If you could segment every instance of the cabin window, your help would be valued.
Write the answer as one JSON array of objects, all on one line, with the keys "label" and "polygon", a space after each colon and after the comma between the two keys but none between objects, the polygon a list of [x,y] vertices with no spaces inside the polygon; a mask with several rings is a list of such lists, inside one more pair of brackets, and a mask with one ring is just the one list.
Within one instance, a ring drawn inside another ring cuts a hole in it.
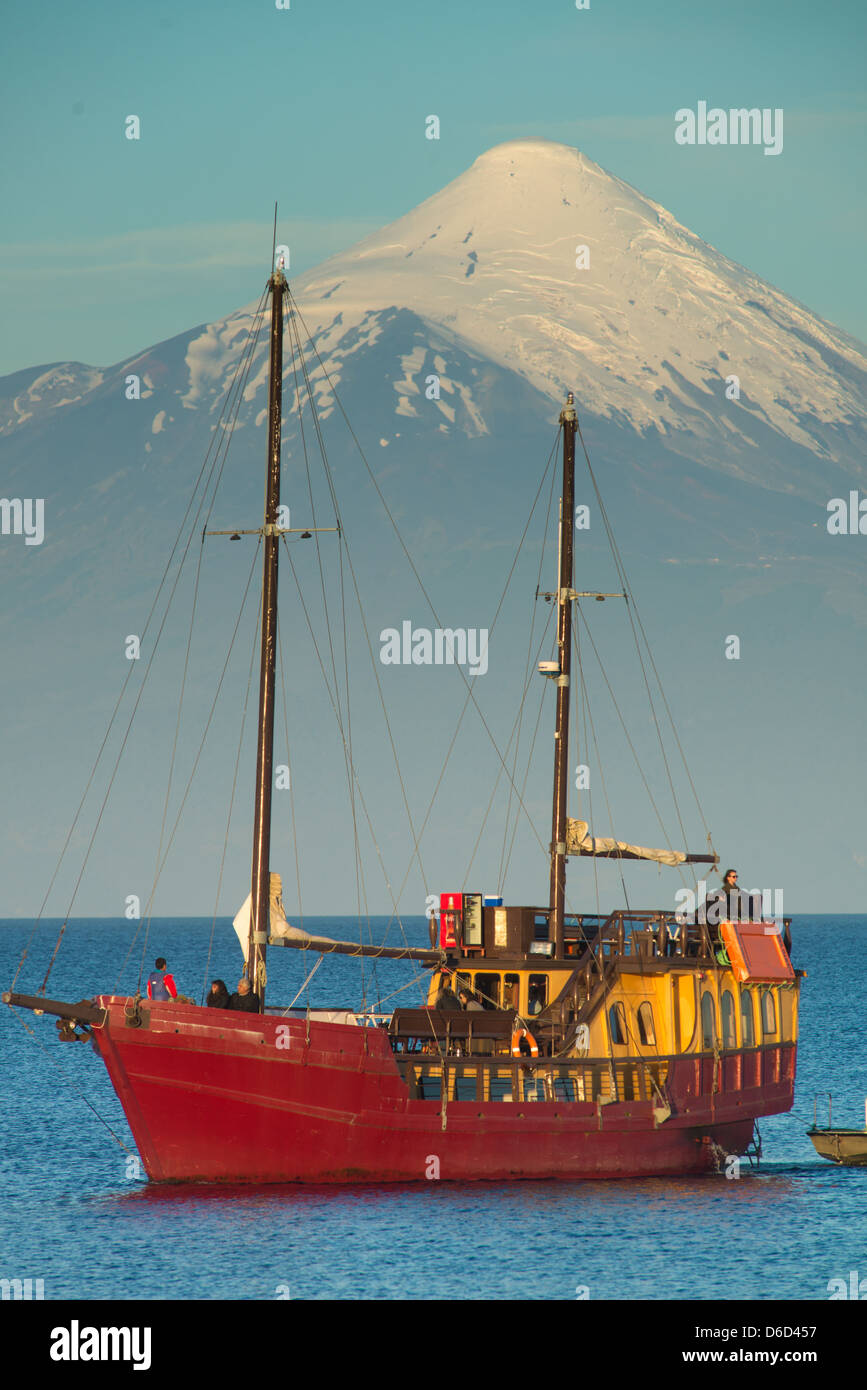
[{"label": "cabin window", "polygon": [[528,978],[528,1002],[527,1009],[528,1015],[538,1014],[546,1007],[547,1001],[548,977],[543,974],[531,974]]},{"label": "cabin window", "polygon": [[534,940],[539,941],[547,941],[549,938],[549,923],[548,914],[543,914],[537,913],[534,918]]},{"label": "cabin window", "polygon": [[742,1046],[751,1047],[755,1045],[754,1017],[752,996],[749,990],[741,989],[741,998]]},{"label": "cabin window", "polygon": [[737,1044],[736,1037],[735,1012],[733,993],[729,990],[724,990],[721,997],[721,1015],[723,1042],[723,1048],[736,1048]]},{"label": "cabin window", "polygon": [[563,1071],[554,1078],[553,1086],[554,1094],[553,1099],[562,1101],[573,1102],[584,1097],[578,1095],[576,1089],[576,1078],[568,1071]]},{"label": "cabin window", "polygon": [[762,1029],[764,1035],[772,1035],[776,1033],[777,1029],[775,1001],[771,991],[764,990],[761,997],[761,1007]]},{"label": "cabin window", "polygon": [[626,1045],[626,1029],[625,1012],[622,1003],[615,1003],[610,1008],[608,1013],[610,1038],[613,1045]]},{"label": "cabin window", "polygon": [[477,1097],[477,1069],[460,1068],[455,1076],[454,1083],[454,1093],[452,1098],[456,1101],[474,1101]]},{"label": "cabin window", "polygon": [[511,1069],[505,1071],[492,1069],[489,1074],[488,1081],[488,1093],[490,1101],[509,1102],[513,1100],[512,1079]]},{"label": "cabin window", "polygon": [[639,1040],[643,1046],[656,1046],[656,1041],[652,1007],[649,1002],[645,1001],[638,1007],[637,1017]]},{"label": "cabin window", "polygon": [[520,977],[516,974],[506,974],[504,977],[503,1004],[503,1009],[519,1011],[519,997]]},{"label": "cabin window", "polygon": [[476,973],[475,978],[475,989],[480,1001],[485,1009],[498,1009],[500,1005],[500,990],[501,978],[498,974],[484,973]]},{"label": "cabin window", "polygon": [[715,1043],[716,1031],[715,1006],[712,994],[707,990],[702,993],[701,1004],[702,1049],[712,1049]]},{"label": "cabin window", "polygon": [[454,991],[460,999],[460,993],[461,989],[472,990],[471,978],[469,972],[457,971],[455,974],[453,986]]}]

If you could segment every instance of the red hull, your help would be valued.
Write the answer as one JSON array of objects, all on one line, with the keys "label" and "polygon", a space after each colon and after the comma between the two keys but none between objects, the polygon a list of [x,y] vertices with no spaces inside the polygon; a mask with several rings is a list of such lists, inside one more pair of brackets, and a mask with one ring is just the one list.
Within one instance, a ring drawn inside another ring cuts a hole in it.
[{"label": "red hull", "polygon": [[449,1100],[444,1113],[439,1100],[411,1100],[386,1034],[378,1028],[204,1010],[193,1006],[153,1005],[144,1010],[144,1026],[130,1028],[121,999],[104,997],[109,1022],[94,1035],[151,1180],[250,1183],[305,1182],[328,1183],[421,1181],[434,1176],[447,1180],[571,1179],[676,1175],[702,1172],[714,1167],[714,1144],[729,1154],[744,1153],[752,1136],[754,1118],[792,1108],[796,1048],[790,1044],[726,1054],[716,1066],[712,1056],[681,1058],[670,1063],[667,1086],[671,1115],[659,1123],[651,1101],[506,1103]]}]

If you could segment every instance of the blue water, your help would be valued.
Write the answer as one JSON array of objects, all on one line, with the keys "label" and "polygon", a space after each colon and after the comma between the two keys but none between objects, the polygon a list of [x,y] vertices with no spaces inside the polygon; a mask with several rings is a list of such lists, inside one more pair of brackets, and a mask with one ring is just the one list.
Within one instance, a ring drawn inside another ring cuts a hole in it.
[{"label": "blue water", "polygon": [[[129,1156],[113,1139],[106,1125],[134,1152],[123,1114],[99,1059],[88,1045],[58,1043],[53,1020],[0,1007],[0,1053],[3,1077],[0,1248],[0,1277],[45,1279],[45,1299],[325,1299],[574,1299],[580,1287],[593,1299],[828,1299],[829,1279],[867,1276],[867,1169],[839,1169],[818,1158],[804,1132],[813,1119],[813,1093],[832,1090],[835,1122],[863,1125],[867,1078],[863,957],[867,946],[867,918],[826,917],[794,922],[794,963],[809,972],[803,986],[796,1100],[794,1112],[762,1121],[763,1163],[740,1177],[583,1183],[447,1184],[362,1188],[154,1188],[130,1175]],[[48,996],[76,1000],[114,987],[136,925],[103,921],[72,923],[47,988]],[[182,991],[198,999],[205,977],[222,976],[231,986],[240,959],[234,937],[224,924],[217,931],[219,946],[208,965],[209,922],[154,922],[147,957],[165,954]],[[362,999],[359,962],[327,957],[310,985],[312,1004],[356,1005]],[[270,1002],[290,1002],[315,959],[276,949],[269,954]],[[367,1002],[412,980],[416,966],[391,962],[364,971]],[[28,929],[23,923],[0,923],[0,985],[9,988]],[[54,934],[44,927],[15,988],[33,994],[41,983]],[[120,982],[124,993],[135,988],[138,957]],[[415,944],[427,944],[426,926],[418,920],[409,933]],[[336,919],[314,919],[317,930],[335,935]],[[416,1004],[419,986],[412,986],[396,1002]]]}]

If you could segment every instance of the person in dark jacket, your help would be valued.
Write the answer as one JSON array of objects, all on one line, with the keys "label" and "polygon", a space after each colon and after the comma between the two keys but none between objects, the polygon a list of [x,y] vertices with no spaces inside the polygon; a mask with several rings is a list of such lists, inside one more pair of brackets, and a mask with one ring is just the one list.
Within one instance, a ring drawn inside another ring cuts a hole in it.
[{"label": "person in dark jacket", "polygon": [[229,1003],[229,995],[227,986],[222,980],[218,979],[212,981],[210,992],[207,999],[206,1007],[227,1008]]},{"label": "person in dark jacket", "polygon": [[736,870],[731,869],[726,872],[720,892],[724,902],[723,910],[727,919],[731,921],[739,921],[743,915],[748,919],[750,915],[750,906],[747,894],[741,895],[738,885],[738,875]]},{"label": "person in dark jacket", "polygon": [[229,998],[226,1008],[232,1010],[258,1013],[260,1008],[259,996],[251,990],[249,981],[245,977],[238,981],[238,990]]},{"label": "person in dark jacket", "polygon": [[722,922],[740,920],[740,894],[737,882],[737,870],[728,870],[725,875],[721,887],[708,893],[699,911],[699,920],[705,921],[710,928],[718,929]]},{"label": "person in dark jacket", "polygon": [[434,1008],[439,1011],[461,1011],[461,1003],[451,987],[451,979],[447,973],[443,972],[441,976],[441,986],[434,1004]]}]

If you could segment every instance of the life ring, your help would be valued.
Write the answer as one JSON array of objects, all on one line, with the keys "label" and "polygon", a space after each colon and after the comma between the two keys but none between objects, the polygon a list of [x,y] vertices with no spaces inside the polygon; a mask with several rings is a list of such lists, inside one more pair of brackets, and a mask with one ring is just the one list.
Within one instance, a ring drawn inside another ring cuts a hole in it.
[{"label": "life ring", "polygon": [[521,1056],[521,1040],[525,1039],[529,1047],[531,1057],[538,1058],[539,1052],[537,1043],[533,1035],[525,1028],[519,1028],[513,1032],[511,1040],[511,1055],[516,1058]]}]

